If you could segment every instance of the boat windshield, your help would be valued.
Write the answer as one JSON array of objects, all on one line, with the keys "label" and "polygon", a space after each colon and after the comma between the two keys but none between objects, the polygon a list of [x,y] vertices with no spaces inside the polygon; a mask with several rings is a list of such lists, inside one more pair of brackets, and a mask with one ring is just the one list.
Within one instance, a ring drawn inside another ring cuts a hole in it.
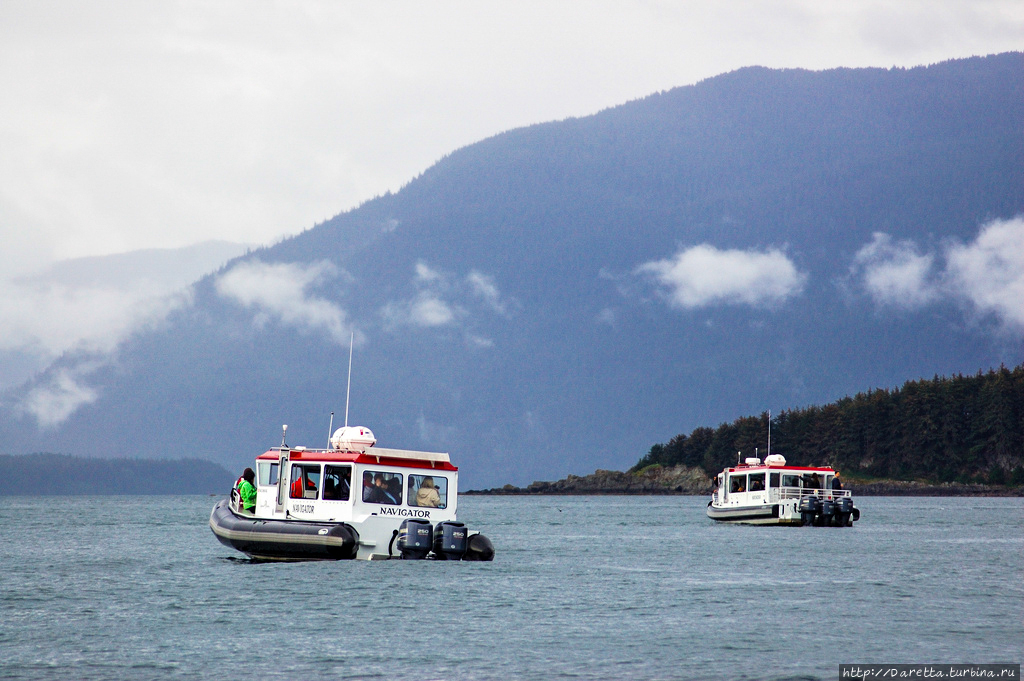
[{"label": "boat windshield", "polygon": [[277,485],[279,464],[276,462],[259,461],[257,465],[257,473],[258,485],[265,486]]}]

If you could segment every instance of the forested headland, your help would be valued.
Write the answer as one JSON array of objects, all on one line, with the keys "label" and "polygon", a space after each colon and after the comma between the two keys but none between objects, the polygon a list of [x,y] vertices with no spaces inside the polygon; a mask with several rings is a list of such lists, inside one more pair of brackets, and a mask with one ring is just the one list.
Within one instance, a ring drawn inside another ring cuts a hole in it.
[{"label": "forested headland", "polygon": [[[873,390],[826,405],[784,411],[771,417],[771,449],[795,465],[831,465],[851,480],[888,480],[1017,486],[1024,485],[1024,365],[1011,369],[1005,367],[971,376],[958,375],[911,381],[898,388]],[[701,427],[653,447],[629,472],[636,473],[654,465],[698,467],[711,476],[736,463],[738,451],[743,457],[766,454],[769,431],[768,412],[721,424],[717,428]]]},{"label": "forested headland", "polygon": [[100,459],[57,454],[38,453],[21,455],[0,455],[0,496],[19,495],[131,495],[227,493],[234,479],[233,475],[218,464],[196,459],[161,460],[149,459]]}]

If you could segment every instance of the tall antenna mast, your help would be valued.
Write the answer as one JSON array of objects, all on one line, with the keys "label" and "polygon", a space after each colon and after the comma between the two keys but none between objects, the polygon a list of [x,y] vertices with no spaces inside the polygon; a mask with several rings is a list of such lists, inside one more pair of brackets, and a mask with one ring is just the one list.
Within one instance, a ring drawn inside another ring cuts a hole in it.
[{"label": "tall antenna mast", "polygon": [[771,443],[771,412],[769,409],[768,414],[768,439],[767,456],[771,455],[770,447]]},{"label": "tall antenna mast", "polygon": [[348,376],[346,396],[345,425],[347,428],[348,424],[349,406],[349,401],[351,382],[352,355],[352,351],[354,340],[354,332],[351,332],[350,339],[350,352],[348,370]]}]

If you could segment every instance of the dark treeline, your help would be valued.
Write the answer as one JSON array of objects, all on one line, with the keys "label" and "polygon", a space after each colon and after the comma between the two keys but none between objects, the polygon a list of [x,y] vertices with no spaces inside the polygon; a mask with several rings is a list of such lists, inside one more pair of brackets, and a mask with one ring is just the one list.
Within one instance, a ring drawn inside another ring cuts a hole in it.
[{"label": "dark treeline", "polygon": [[78,495],[89,494],[108,495],[201,494],[219,492],[227,493],[234,479],[233,475],[218,464],[196,459],[163,460],[145,459],[104,459],[40,453],[21,455],[0,455],[0,495]]},{"label": "dark treeline", "polygon": [[[1011,370],[1004,367],[975,375],[906,382],[901,388],[873,390],[826,405],[782,412],[771,420],[772,452],[783,454],[794,465],[830,465],[855,477],[950,482],[1024,485],[1024,365]],[[653,464],[699,466],[711,476],[737,461],[737,451],[745,456],[765,455],[770,417],[765,413],[755,417],[743,417],[715,429],[704,427],[675,437],[665,444],[655,444],[631,471],[636,471]]]}]

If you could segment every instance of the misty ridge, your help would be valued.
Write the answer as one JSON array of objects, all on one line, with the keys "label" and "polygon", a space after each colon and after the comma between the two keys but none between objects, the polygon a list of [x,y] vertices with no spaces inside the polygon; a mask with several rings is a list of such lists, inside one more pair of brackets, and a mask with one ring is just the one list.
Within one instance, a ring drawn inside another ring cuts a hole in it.
[{"label": "misty ridge", "polygon": [[905,69],[774,70],[752,66],[587,116],[512,130],[452,152],[403,187],[276,244],[241,256],[195,283],[184,300],[137,327],[126,322],[118,342],[65,351],[47,369],[4,395],[0,428],[8,452],[52,451],[91,456],[199,457],[237,470],[276,441],[284,422],[295,445],[324,446],[329,413],[344,410],[348,338],[356,335],[351,421],[374,428],[381,445],[450,452],[468,487],[497,486],[608,468],[625,471],[659,441],[746,415],[829,403],[851,394],[937,375],[969,374],[1023,362],[1024,310],[1019,303],[1024,269],[1024,55],[1011,53]]}]

